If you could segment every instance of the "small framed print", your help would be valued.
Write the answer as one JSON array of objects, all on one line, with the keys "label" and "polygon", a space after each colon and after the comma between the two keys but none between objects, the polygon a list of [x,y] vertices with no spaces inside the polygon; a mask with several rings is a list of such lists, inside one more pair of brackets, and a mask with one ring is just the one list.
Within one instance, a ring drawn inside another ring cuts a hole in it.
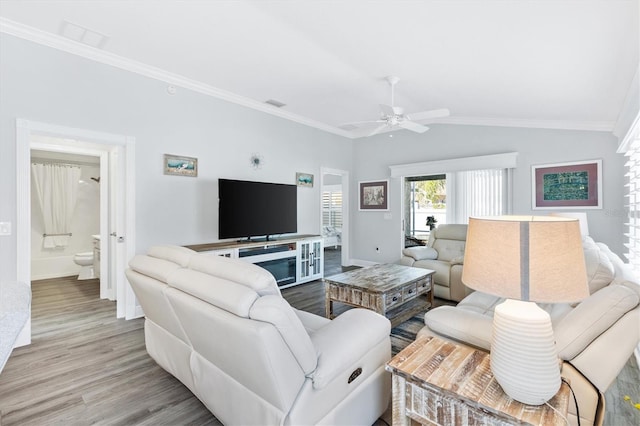
[{"label": "small framed print", "polygon": [[541,165],[532,166],[532,209],[602,209],[602,159],[576,162]]},{"label": "small framed print", "polygon": [[388,190],[389,182],[388,180],[383,180],[379,181],[365,181],[359,182],[359,210],[364,211],[384,211],[389,210],[388,198],[389,194]]},{"label": "small framed print", "polygon": [[298,186],[307,187],[313,187],[314,179],[314,175],[312,174],[296,172],[296,182]]},{"label": "small framed print", "polygon": [[168,154],[164,154],[164,175],[175,175],[182,176],[197,177],[198,162],[197,158],[180,156]]}]

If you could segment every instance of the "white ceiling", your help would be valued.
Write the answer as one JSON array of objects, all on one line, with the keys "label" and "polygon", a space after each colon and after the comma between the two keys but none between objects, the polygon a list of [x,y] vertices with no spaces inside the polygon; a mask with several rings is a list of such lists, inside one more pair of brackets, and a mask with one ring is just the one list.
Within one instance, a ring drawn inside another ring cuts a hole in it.
[{"label": "white ceiling", "polygon": [[[133,1],[36,1],[0,0],[0,30],[166,81],[174,86],[187,88],[230,100],[345,136],[356,137],[364,133],[342,131],[337,127],[346,122],[378,119],[380,103],[390,103],[387,75],[399,76],[395,100],[407,113],[447,107],[452,115],[438,122],[489,125],[583,129],[612,131],[638,65],[638,0],[560,0],[320,1]],[[72,42],[60,35],[64,20],[107,36],[101,49]],[[287,104],[281,110],[263,103],[270,98]]]}]

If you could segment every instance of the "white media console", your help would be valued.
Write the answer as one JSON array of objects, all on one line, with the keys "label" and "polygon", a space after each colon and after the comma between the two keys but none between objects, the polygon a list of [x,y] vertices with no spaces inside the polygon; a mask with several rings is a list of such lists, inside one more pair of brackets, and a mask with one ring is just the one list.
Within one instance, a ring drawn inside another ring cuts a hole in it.
[{"label": "white media console", "polygon": [[230,241],[185,246],[198,252],[238,259],[258,265],[270,271],[274,276],[280,288],[284,288],[323,278],[324,261],[323,254],[323,238],[318,235],[300,235],[284,237],[268,241]]}]

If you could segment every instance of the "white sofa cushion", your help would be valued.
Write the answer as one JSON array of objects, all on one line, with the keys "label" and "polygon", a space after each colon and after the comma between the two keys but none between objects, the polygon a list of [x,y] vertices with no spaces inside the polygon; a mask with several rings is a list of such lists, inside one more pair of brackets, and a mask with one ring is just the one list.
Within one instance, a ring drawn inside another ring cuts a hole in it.
[{"label": "white sofa cushion", "polygon": [[637,293],[622,285],[612,285],[598,291],[585,300],[565,316],[563,320],[559,322],[555,328],[556,343],[559,355],[562,359],[571,360],[576,356],[596,338],[614,324],[623,315],[637,306],[640,298]]},{"label": "white sofa cushion", "polygon": [[450,261],[453,259],[459,258],[464,256],[465,244],[467,243],[464,241],[452,240],[447,240],[438,238],[433,244],[433,248],[437,251],[438,255],[438,260],[446,261]]},{"label": "white sofa cushion", "polygon": [[199,271],[207,274],[214,275],[245,286],[257,292],[260,296],[269,295],[281,295],[275,279],[271,273],[264,269],[256,265],[236,259],[232,259],[211,255],[199,254],[192,257],[188,266],[191,269]]},{"label": "white sofa cushion", "polygon": [[133,257],[129,263],[131,269],[143,275],[148,276],[165,283],[168,281],[168,277],[176,271],[183,268],[178,264],[168,260],[142,255],[137,255]]},{"label": "white sofa cushion", "polygon": [[149,256],[156,258],[170,261],[179,265],[182,267],[187,267],[192,256],[196,255],[196,252],[185,247],[164,245],[157,246],[151,247],[148,252]]},{"label": "white sofa cushion", "polygon": [[484,314],[481,309],[477,310],[469,310],[463,315],[459,315],[459,308],[451,306],[442,306],[437,309],[431,310],[428,315],[425,315],[425,323],[430,330],[440,334],[472,345],[490,351],[493,326],[493,316]]},{"label": "white sofa cushion", "polygon": [[315,370],[317,363],[317,358],[316,351],[302,323],[294,311],[285,299],[279,296],[270,295],[259,298],[253,305],[250,312],[251,319],[270,323],[274,325],[291,351],[294,355],[305,374],[308,374]]},{"label": "white sofa cushion", "polygon": [[584,247],[584,253],[587,276],[587,280],[589,288],[589,293],[592,294],[610,284],[615,275],[615,271],[611,261],[604,252],[602,252],[596,244]]},{"label": "white sofa cushion", "polygon": [[180,269],[173,273],[168,280],[168,284],[173,287],[204,301],[241,317],[245,318],[249,317],[249,312],[252,306],[258,297],[257,293],[248,287],[240,286],[233,282],[228,280],[201,272],[189,269]]}]

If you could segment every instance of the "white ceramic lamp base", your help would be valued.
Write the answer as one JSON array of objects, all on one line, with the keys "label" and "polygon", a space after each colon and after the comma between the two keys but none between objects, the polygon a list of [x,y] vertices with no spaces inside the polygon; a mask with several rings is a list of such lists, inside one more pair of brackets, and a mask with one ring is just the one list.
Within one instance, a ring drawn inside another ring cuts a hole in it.
[{"label": "white ceramic lamp base", "polygon": [[559,389],[561,384],[560,370],[550,316],[534,303],[508,299],[495,308],[491,352],[491,369],[496,379],[507,395],[520,402],[531,405],[541,405],[553,397]]}]

